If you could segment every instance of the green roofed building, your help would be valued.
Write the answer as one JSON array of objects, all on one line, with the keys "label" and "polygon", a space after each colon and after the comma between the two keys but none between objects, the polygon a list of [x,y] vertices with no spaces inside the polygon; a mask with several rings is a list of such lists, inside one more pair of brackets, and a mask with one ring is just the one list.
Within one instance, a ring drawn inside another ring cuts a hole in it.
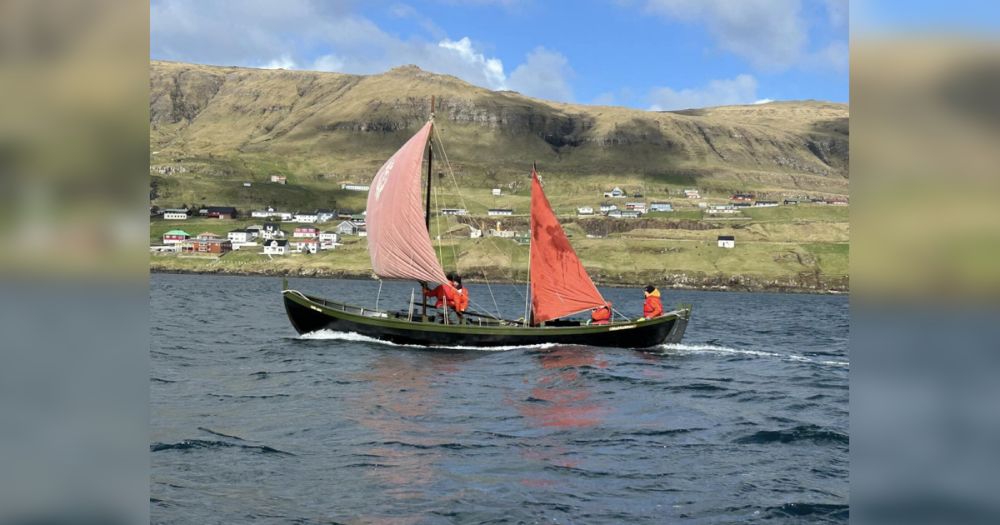
[{"label": "green roofed building", "polygon": [[187,232],[182,230],[178,230],[174,229],[164,233],[163,238],[163,244],[179,244],[191,237]]}]

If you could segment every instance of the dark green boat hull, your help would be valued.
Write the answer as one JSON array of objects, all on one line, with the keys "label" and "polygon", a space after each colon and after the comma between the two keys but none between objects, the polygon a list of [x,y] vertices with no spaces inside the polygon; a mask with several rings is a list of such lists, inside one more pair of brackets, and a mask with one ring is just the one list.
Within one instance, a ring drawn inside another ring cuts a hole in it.
[{"label": "dark green boat hull", "polygon": [[549,343],[630,348],[645,348],[667,343],[680,343],[687,325],[691,310],[686,309],[669,312],[658,318],[642,321],[622,321],[604,325],[558,326],[526,327],[519,325],[478,323],[458,325],[408,320],[408,313],[377,311],[331,301],[292,290],[283,290],[283,299],[286,311],[293,326],[301,334],[324,330],[354,333],[399,344],[427,346],[469,346],[478,347],[523,346]]}]

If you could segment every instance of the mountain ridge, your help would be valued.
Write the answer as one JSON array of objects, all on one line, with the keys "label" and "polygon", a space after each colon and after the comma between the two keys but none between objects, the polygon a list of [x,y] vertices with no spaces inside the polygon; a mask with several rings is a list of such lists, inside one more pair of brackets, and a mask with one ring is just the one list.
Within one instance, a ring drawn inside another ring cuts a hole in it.
[{"label": "mountain ridge", "polygon": [[501,180],[521,175],[533,159],[558,176],[579,177],[631,176],[651,182],[690,183],[708,187],[847,195],[849,172],[848,133],[849,109],[846,104],[817,101],[790,101],[657,112],[627,108],[564,103],[531,98],[513,91],[492,91],[451,76],[427,72],[415,66],[401,66],[373,75],[199,65],[179,62],[150,61],[150,146],[154,153],[151,165],[196,160],[209,163],[235,158],[248,159],[239,175],[260,177],[273,173],[322,178],[326,182],[366,180],[389,155],[427,120],[431,95],[437,99],[436,124],[451,159],[459,163],[456,171],[477,182],[486,174]]}]

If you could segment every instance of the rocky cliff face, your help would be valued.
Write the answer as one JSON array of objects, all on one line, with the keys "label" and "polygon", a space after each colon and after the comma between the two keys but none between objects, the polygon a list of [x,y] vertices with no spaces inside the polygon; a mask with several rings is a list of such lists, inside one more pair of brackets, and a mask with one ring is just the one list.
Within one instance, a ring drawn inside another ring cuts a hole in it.
[{"label": "rocky cliff face", "polygon": [[728,173],[743,177],[766,177],[773,186],[801,187],[812,184],[845,191],[848,174],[847,106],[820,102],[791,102],[673,112],[650,112],[622,108],[562,104],[533,99],[511,92],[495,92],[473,86],[455,78],[426,72],[410,66],[371,76],[308,72],[214,67],[153,61],[150,82],[151,147],[175,156],[252,154],[279,157],[295,155],[303,169],[321,170],[336,158],[348,169],[356,163],[366,168],[384,158],[406,137],[426,121],[431,95],[437,98],[436,119],[451,148],[462,153],[461,161],[467,166],[522,166],[531,160],[549,163],[550,169],[587,175],[615,170],[650,175],[680,173],[706,175]]}]

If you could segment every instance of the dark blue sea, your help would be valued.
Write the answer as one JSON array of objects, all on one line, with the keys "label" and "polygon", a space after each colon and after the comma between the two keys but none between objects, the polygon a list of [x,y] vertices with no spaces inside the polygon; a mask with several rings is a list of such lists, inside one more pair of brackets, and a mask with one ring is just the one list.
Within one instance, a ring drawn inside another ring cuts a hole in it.
[{"label": "dark blue sea", "polygon": [[[474,349],[424,349],[386,344],[352,334],[326,332],[300,338],[290,326],[280,301],[281,278],[158,274],[151,277],[151,518],[153,523],[373,523],[396,524],[481,523],[819,523],[849,521],[849,321],[847,296],[663,290],[665,308],[688,302],[694,311],[683,343],[641,351],[580,346],[543,346],[489,351]],[[293,289],[374,307],[379,282],[324,279],[290,279]],[[474,307],[520,318],[524,311],[523,287],[471,285]],[[600,289],[625,315],[640,316],[643,294],[637,287]],[[406,308],[413,284],[385,282],[379,307]]]}]

